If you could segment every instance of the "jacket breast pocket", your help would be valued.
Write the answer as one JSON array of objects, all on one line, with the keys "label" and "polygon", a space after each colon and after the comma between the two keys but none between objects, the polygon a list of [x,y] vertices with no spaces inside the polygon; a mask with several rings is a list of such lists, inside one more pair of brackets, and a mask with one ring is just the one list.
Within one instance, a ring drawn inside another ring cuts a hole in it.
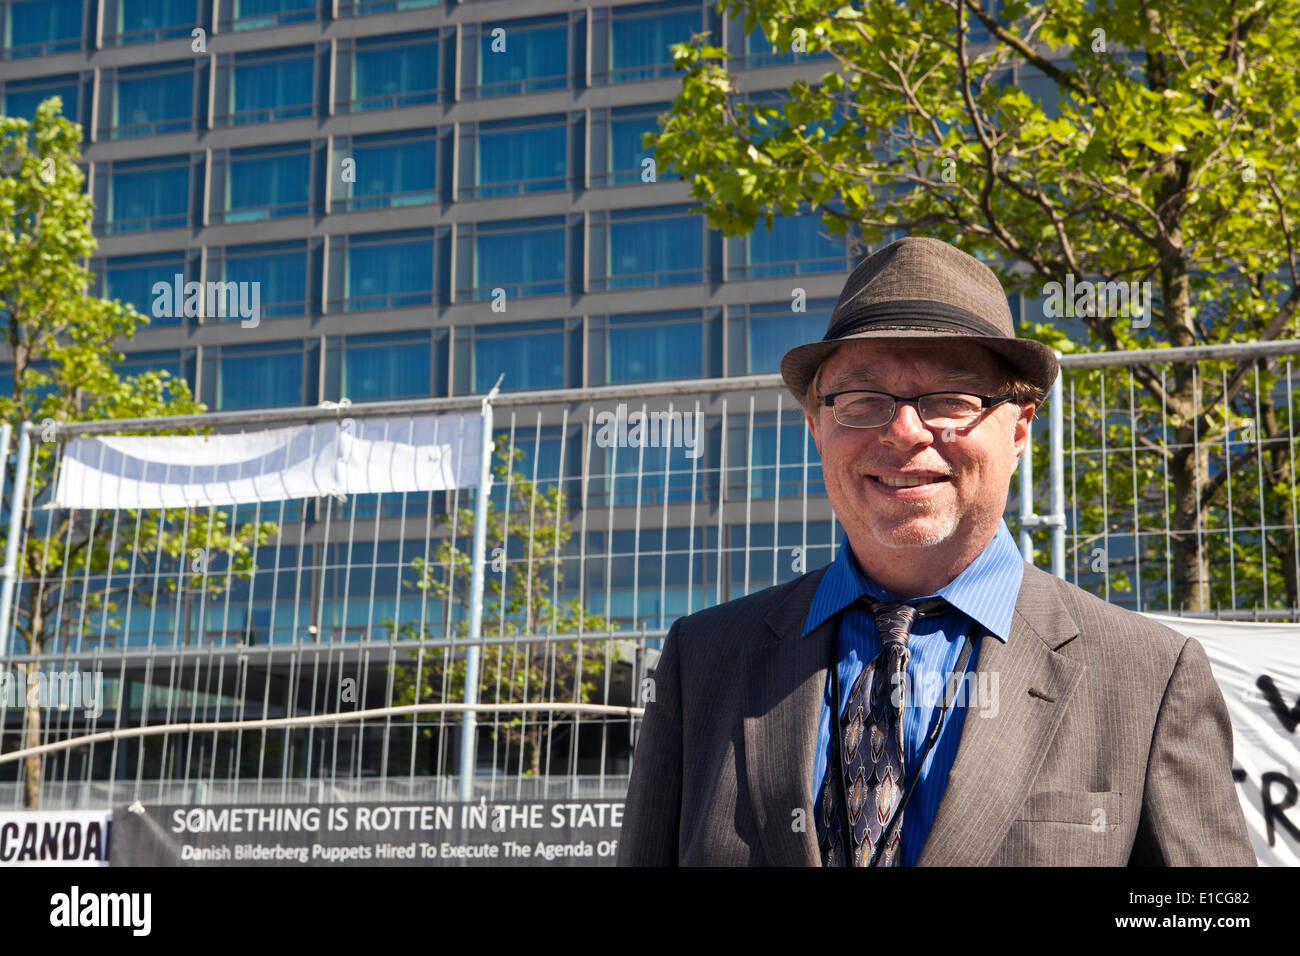
[{"label": "jacket breast pocket", "polygon": [[1031,794],[1019,810],[999,849],[989,862],[995,865],[1026,866],[1124,866],[1131,851],[1126,827],[1121,827],[1124,817],[1124,795],[1116,791],[1097,792],[1075,791],[1042,791]]},{"label": "jacket breast pocket", "polygon": [[1122,809],[1123,794],[1117,791],[1094,792],[1080,791],[1040,791],[1030,795],[1016,817],[1017,822],[1075,824],[1088,827],[1098,832],[1114,831],[1118,826],[1119,814]]}]

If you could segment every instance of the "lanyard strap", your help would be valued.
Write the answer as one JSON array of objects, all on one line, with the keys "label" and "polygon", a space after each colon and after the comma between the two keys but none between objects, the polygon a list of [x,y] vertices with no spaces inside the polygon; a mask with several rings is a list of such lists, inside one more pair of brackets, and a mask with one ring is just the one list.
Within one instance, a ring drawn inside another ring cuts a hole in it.
[{"label": "lanyard strap", "polygon": [[[902,799],[892,815],[888,827],[884,830],[867,867],[874,866],[877,857],[890,838],[912,793],[922,768],[943,727],[947,713],[956,696],[956,682],[953,678],[959,674],[964,675],[974,644],[973,630],[980,625],[972,619],[957,662],[945,685],[943,706],[933,729],[927,739],[925,748],[918,760],[910,782],[904,791]],[[839,637],[838,632],[832,642],[832,656],[831,665],[833,698],[832,702],[836,740],[833,748],[840,795],[840,818],[841,836],[848,867],[853,867],[853,854],[847,849],[853,846],[847,810],[847,795],[844,784],[843,749],[843,736],[841,724],[839,668]]]}]

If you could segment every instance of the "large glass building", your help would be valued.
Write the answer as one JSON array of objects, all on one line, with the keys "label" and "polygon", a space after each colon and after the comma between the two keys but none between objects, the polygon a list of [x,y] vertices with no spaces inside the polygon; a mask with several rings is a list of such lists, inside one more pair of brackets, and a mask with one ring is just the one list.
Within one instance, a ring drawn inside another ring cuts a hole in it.
[{"label": "large glass building", "polygon": [[[293,407],[346,398],[357,402],[484,393],[503,372],[507,391],[775,372],[786,349],[821,336],[845,275],[862,251],[828,237],[818,215],[788,216],[743,238],[725,238],[691,213],[688,185],[655,162],[641,141],[679,89],[668,46],[705,30],[733,54],[748,96],[781,90],[798,76],[816,81],[832,64],[827,54],[776,53],[761,31],[721,20],[709,0],[574,5],[552,1],[439,3],[434,0],[0,0],[0,113],[31,118],[40,101],[56,94],[85,131],[84,161],[96,208],[96,293],[131,303],[150,323],[128,344],[124,373],[159,367],[183,377],[210,410]],[[254,325],[239,314],[179,316],[156,284],[193,281],[257,283],[260,318]],[[806,312],[790,310],[793,286],[804,289]]]},{"label": "large glass building", "polygon": [[[776,89],[826,68],[816,57],[772,53],[760,30],[744,36],[699,0],[586,7],[556,2],[439,4],[409,0],[10,0],[4,3],[0,110],[29,118],[41,100],[56,94],[85,131],[84,159],[96,206],[98,294],[132,303],[151,323],[130,345],[132,367],[163,367],[184,376],[213,410],[463,394],[486,390],[504,370],[503,389],[517,390],[773,371],[785,347],[824,330],[824,300],[794,322],[770,317],[774,305],[789,316],[789,277],[798,275],[811,300],[833,298],[852,259],[843,243],[826,238],[818,217],[792,217],[747,239],[725,240],[690,214],[687,185],[651,164],[642,140],[677,89],[668,45],[709,29]],[[191,281],[258,281],[262,321],[255,328],[228,317],[158,315],[152,286],[175,275]]]},{"label": "large glass building", "polygon": [[[762,33],[719,18],[713,0],[593,3],[544,0],[0,0],[0,113],[28,118],[52,95],[84,130],[83,159],[96,213],[95,293],[131,303],[150,322],[127,344],[122,373],[169,369],[215,412],[484,393],[499,379],[507,392],[773,373],[789,347],[821,337],[845,277],[864,250],[828,237],[818,214],[781,217],[747,237],[726,238],[690,211],[689,185],[657,164],[642,139],[680,90],[669,47],[706,30],[731,56],[747,96],[773,95],[799,77],[815,82],[834,65],[828,55],[775,51]],[[680,447],[574,465],[601,471],[601,481],[584,488],[584,506],[621,512],[565,548],[599,560],[565,575],[563,599],[585,583],[584,606],[620,628],[666,629],[678,616],[798,574],[776,551],[797,546],[809,571],[830,561],[838,538],[800,412],[786,397],[785,412],[710,409],[700,485],[680,484]],[[448,503],[359,497],[333,515],[375,521],[374,540],[340,543],[328,534],[267,550],[266,565],[302,568],[313,580],[315,641],[368,641],[401,598],[414,535],[424,541],[425,514]],[[128,620],[120,647],[243,642],[268,645],[306,640],[270,572],[234,593],[219,627],[196,607],[179,637]],[[179,314],[157,284],[256,283],[259,316]],[[557,425],[516,439],[551,468],[583,446]],[[368,602],[349,597],[346,581],[356,563],[375,568]],[[811,511],[785,513],[772,505],[801,495],[819,500]],[[648,527],[629,513],[649,505],[663,509],[663,526]],[[276,519],[317,521],[318,510],[291,503]],[[687,498],[718,518],[685,523]],[[440,627],[454,610],[432,608],[429,621]],[[750,523],[751,506],[765,505],[772,518]],[[807,309],[790,308],[796,287]]]}]

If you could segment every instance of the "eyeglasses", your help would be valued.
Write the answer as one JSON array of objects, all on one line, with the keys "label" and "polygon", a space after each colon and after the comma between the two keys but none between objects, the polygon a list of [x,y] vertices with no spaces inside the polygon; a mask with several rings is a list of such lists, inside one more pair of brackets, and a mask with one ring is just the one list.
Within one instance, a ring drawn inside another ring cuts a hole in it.
[{"label": "eyeglasses", "polygon": [[912,397],[904,397],[878,391],[856,389],[829,394],[820,398],[821,404],[832,408],[835,420],[841,425],[857,428],[883,427],[892,421],[899,403],[915,403],[920,418],[930,429],[964,428],[974,424],[982,415],[985,410],[1011,400],[1011,393],[993,397],[961,392],[934,392]]}]

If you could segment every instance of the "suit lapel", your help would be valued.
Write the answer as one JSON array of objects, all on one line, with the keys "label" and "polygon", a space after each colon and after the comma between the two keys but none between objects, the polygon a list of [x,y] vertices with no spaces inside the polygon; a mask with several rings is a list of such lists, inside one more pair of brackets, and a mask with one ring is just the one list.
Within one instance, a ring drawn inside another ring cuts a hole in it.
[{"label": "suit lapel", "polygon": [[981,701],[966,712],[961,739],[942,800],[917,865],[982,866],[998,848],[1026,798],[1085,668],[1066,659],[1056,651],[1079,632],[1056,593],[1050,575],[1027,564],[1007,644],[989,636],[982,637],[977,662],[978,688],[990,690],[997,709]]},{"label": "suit lapel", "polygon": [[817,732],[831,650],[835,633],[835,617],[804,638],[802,632],[814,594],[826,568],[808,574],[764,620],[779,638],[746,651],[741,658],[746,702],[743,723],[744,764],[749,792],[759,830],[759,837],[769,864],[788,866],[820,866],[820,854],[817,846],[812,791]]}]

